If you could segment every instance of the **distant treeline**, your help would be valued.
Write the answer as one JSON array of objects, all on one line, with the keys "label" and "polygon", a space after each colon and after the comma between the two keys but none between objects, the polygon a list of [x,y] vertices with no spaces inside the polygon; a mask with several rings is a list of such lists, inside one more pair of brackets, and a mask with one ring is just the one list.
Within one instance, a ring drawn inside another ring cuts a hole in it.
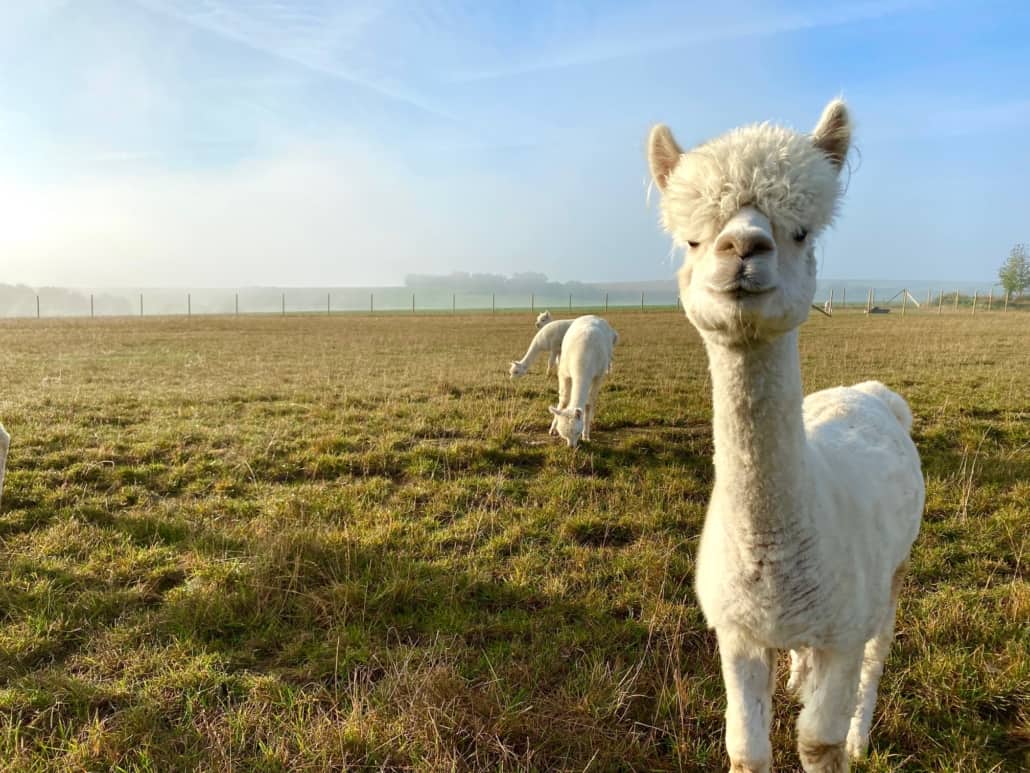
[{"label": "distant treeline", "polygon": [[584,296],[593,296],[599,292],[596,286],[574,281],[562,283],[550,281],[545,274],[536,272],[520,272],[509,275],[482,273],[454,272],[446,275],[411,274],[405,275],[405,286],[412,289],[435,289],[458,293],[538,294],[542,296],[559,296],[570,294]]},{"label": "distant treeline", "polygon": [[[45,304],[46,311],[51,317],[55,314],[80,316],[90,314],[90,293],[66,288],[52,287],[33,288],[22,284],[14,285],[0,284],[0,317],[33,316],[37,313],[37,297],[41,305]],[[132,314],[133,308],[129,299],[108,293],[100,293],[93,296],[94,312],[99,315],[121,315]]]}]

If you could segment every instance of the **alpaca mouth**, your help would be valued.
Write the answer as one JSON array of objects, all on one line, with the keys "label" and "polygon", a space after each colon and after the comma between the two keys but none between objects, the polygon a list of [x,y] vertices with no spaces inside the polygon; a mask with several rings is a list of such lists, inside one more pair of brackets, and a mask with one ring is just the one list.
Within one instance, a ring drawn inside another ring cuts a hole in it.
[{"label": "alpaca mouth", "polygon": [[776,284],[764,284],[743,276],[742,278],[720,284],[709,284],[709,290],[713,293],[738,299],[766,294],[776,289]]}]

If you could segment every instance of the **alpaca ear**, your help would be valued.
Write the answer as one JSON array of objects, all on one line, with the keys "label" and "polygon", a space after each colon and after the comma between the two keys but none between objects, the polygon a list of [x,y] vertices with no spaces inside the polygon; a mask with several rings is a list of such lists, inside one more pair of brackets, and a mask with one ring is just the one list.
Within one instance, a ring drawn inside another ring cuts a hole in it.
[{"label": "alpaca ear", "polygon": [[842,99],[834,99],[824,109],[822,115],[813,133],[813,142],[816,147],[825,152],[836,168],[841,169],[849,149],[851,137],[851,123],[848,108]]},{"label": "alpaca ear", "polygon": [[581,419],[583,415],[583,413],[582,409],[578,408],[576,408],[574,413],[574,417],[577,419]]},{"label": "alpaca ear", "polygon": [[670,129],[663,124],[658,124],[651,129],[648,144],[648,156],[651,173],[655,183],[663,193],[666,189],[668,180],[675,168],[683,152],[673,136]]},{"label": "alpaca ear", "polygon": [[561,413],[557,406],[548,406],[548,411],[549,409],[550,413],[556,416],[561,415]]}]

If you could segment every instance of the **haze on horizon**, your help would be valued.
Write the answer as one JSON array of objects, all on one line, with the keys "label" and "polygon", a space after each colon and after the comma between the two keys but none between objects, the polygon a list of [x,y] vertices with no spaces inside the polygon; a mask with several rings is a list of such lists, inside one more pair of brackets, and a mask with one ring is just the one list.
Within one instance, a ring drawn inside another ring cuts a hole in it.
[{"label": "haze on horizon", "polygon": [[90,287],[372,286],[401,284],[406,274],[542,272],[557,281],[615,282],[671,278],[679,259],[657,227],[655,201],[648,206],[644,137],[654,121],[668,122],[683,143],[694,144],[738,124],[768,119],[809,130],[827,99],[842,93],[855,113],[857,148],[841,218],[820,244],[821,279],[993,279],[1013,243],[1029,240],[1030,3],[1007,1],[872,0],[716,3],[581,1],[500,5],[463,0],[255,3],[202,0],[66,1],[0,4],[0,283]]}]

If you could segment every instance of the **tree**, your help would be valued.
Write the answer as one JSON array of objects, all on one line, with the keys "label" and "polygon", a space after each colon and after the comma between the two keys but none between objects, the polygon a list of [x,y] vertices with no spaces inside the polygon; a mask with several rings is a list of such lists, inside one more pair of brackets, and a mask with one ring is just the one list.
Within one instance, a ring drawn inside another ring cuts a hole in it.
[{"label": "tree", "polygon": [[1020,243],[1013,246],[1007,259],[999,270],[999,279],[1004,289],[1010,293],[1017,293],[1021,296],[1027,288],[1030,288],[1030,258],[1026,244]]}]

